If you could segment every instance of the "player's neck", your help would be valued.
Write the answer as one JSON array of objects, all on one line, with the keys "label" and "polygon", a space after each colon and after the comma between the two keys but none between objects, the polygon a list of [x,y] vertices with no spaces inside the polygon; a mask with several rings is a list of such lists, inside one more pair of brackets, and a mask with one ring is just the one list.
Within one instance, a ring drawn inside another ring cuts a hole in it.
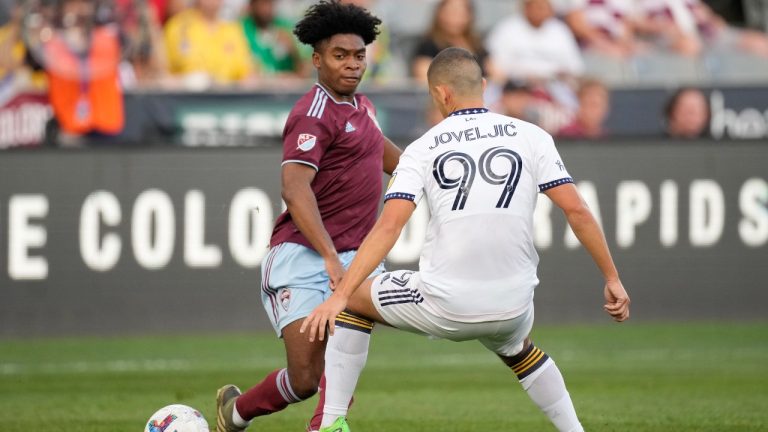
[{"label": "player's neck", "polygon": [[472,98],[470,99],[456,100],[455,103],[450,106],[449,113],[469,109],[483,108],[485,106],[484,102],[482,98]]},{"label": "player's neck", "polygon": [[354,97],[355,93],[354,92],[350,94],[346,95],[341,94],[335,91],[332,87],[318,79],[318,84],[332,97],[334,101],[339,102],[345,102],[354,104]]}]

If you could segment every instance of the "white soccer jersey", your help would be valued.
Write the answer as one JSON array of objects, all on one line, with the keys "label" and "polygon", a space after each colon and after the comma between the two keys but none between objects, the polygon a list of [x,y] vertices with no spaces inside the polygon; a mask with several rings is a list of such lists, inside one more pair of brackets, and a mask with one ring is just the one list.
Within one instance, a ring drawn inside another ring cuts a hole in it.
[{"label": "white soccer jersey", "polygon": [[425,194],[431,215],[426,240],[419,262],[420,275],[427,296],[422,304],[434,313],[455,321],[478,322],[509,319],[521,314],[533,299],[533,291],[538,282],[536,272],[538,256],[533,243],[533,215],[538,192],[573,181],[561,160],[550,135],[533,124],[478,108],[455,112],[406,148],[401,157],[384,199],[407,199],[417,203]]}]

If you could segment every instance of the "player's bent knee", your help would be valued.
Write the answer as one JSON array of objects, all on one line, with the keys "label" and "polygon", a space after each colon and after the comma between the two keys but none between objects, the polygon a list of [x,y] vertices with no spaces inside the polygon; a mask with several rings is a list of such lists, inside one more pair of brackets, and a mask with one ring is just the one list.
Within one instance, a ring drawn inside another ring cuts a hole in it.
[{"label": "player's bent knee", "polygon": [[309,368],[296,371],[289,369],[289,378],[291,387],[296,395],[303,400],[311,397],[317,393],[322,372],[318,373]]}]

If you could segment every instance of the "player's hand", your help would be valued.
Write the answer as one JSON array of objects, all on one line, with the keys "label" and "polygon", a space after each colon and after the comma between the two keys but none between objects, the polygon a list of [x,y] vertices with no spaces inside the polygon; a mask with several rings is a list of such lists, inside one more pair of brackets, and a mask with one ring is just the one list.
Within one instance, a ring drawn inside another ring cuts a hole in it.
[{"label": "player's hand", "polygon": [[314,342],[316,335],[319,341],[323,341],[325,337],[326,327],[330,335],[334,335],[335,321],[336,317],[347,307],[347,299],[340,295],[332,294],[328,299],[316,308],[313,311],[304,321],[300,329],[300,333],[308,332],[308,336],[309,342]]},{"label": "player's hand", "polygon": [[620,322],[624,321],[629,318],[629,311],[630,299],[620,280],[607,281],[604,290],[604,294],[606,302],[603,308],[615,321]]},{"label": "player's hand", "polygon": [[345,270],[337,255],[332,258],[325,259],[325,265],[326,271],[329,277],[330,285],[330,290],[335,290],[338,285],[343,277]]}]

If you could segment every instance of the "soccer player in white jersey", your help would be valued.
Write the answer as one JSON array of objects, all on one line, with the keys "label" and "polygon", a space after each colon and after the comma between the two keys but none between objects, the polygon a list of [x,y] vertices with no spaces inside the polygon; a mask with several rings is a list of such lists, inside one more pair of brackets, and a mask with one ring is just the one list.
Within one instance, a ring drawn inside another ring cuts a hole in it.
[{"label": "soccer player in white jersey", "polygon": [[[327,325],[333,339],[333,320],[344,310],[411,332],[435,336],[456,341],[477,340],[500,357],[515,373],[526,391],[559,431],[583,431],[560,373],[552,358],[533,345],[528,337],[533,324],[533,293],[538,281],[536,274],[538,256],[533,244],[533,215],[538,192],[544,193],[563,210],[571,227],[592,257],[604,278],[605,311],[618,322],[629,318],[629,298],[621,282],[601,229],[579,194],[554,145],[551,136],[533,124],[490,112],[483,107],[484,78],[472,54],[460,48],[447,48],[434,59],[428,71],[429,92],[445,119],[408,147],[402,155],[387,192],[381,216],[364,241],[344,278],[329,299],[312,312],[301,327],[311,340],[324,338]],[[419,271],[396,271],[365,279],[389,252],[420,199],[425,198],[431,213],[426,243],[420,259]],[[332,363],[326,360],[326,399],[322,431],[349,431],[346,419],[347,406],[363,366],[362,362]]]}]

